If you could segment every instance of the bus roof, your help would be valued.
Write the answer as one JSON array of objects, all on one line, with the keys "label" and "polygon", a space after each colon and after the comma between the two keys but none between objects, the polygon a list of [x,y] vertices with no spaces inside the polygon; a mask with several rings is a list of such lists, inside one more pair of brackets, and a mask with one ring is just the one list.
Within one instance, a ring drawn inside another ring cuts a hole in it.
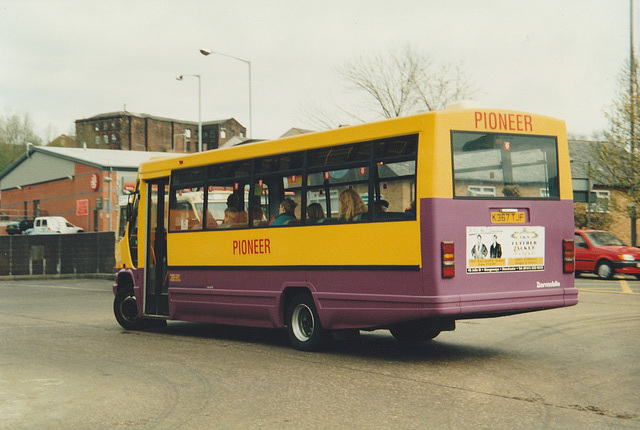
[{"label": "bus roof", "polygon": [[[273,140],[255,142],[229,148],[217,149],[200,153],[185,154],[174,157],[147,161],[140,165],[139,174],[143,177],[169,176],[172,170],[238,160],[242,160],[282,153],[302,151],[307,149],[354,143],[364,141],[419,133],[426,129],[435,127],[437,123],[442,125],[447,134],[450,129],[484,132],[495,132],[546,135],[561,135],[567,138],[563,121],[540,115],[512,111],[489,109],[460,109],[429,112],[411,116],[389,119],[376,122],[342,127],[330,130],[316,132]],[[537,125],[532,131],[524,127],[532,122]]]}]

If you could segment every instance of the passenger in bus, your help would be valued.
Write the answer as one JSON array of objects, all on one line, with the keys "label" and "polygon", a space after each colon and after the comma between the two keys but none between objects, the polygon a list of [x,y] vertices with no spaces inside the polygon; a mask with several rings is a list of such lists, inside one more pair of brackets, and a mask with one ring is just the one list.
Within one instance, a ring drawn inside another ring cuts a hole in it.
[{"label": "passenger in bus", "polygon": [[318,203],[313,203],[307,206],[307,216],[308,220],[311,220],[316,221],[325,218],[325,214],[323,209],[321,205]]},{"label": "passenger in bus", "polygon": [[505,197],[521,197],[521,193],[519,187],[516,185],[507,185],[503,188],[502,192]]},{"label": "passenger in bus", "polygon": [[360,216],[367,213],[367,207],[362,199],[354,189],[344,189],[339,196],[339,219],[347,221],[357,220]]},{"label": "passenger in bus", "polygon": [[381,199],[377,200],[374,204],[374,211],[375,213],[379,213],[386,212],[389,206],[389,202],[385,200]]},{"label": "passenger in bus", "polygon": [[239,210],[236,208],[232,206],[225,208],[225,216],[224,220],[221,225],[220,223],[220,228],[228,228],[235,224],[239,223],[238,218]]},{"label": "passenger in bus", "polygon": [[247,213],[243,208],[238,194],[233,193],[228,196],[227,201],[227,208],[233,208],[237,209],[236,222],[239,223],[244,223],[248,222],[248,217]]},{"label": "passenger in bus", "polygon": [[409,207],[404,211],[404,215],[406,219],[416,219],[416,200],[412,201]]},{"label": "passenger in bus", "polygon": [[266,225],[266,221],[263,210],[260,206],[256,205],[253,209],[252,213],[253,225],[256,226],[261,226]]},{"label": "passenger in bus", "polygon": [[[211,212],[207,210],[206,213],[206,228],[210,229],[217,228],[218,224],[214,216]],[[189,230],[199,230],[203,229],[202,221],[203,217],[202,209],[198,209],[199,220],[195,220],[193,224],[189,228]]]},{"label": "passenger in bus", "polygon": [[293,199],[286,197],[281,203],[279,209],[279,214],[269,225],[274,226],[284,225],[286,221],[292,220],[296,220],[295,211],[297,204]]}]

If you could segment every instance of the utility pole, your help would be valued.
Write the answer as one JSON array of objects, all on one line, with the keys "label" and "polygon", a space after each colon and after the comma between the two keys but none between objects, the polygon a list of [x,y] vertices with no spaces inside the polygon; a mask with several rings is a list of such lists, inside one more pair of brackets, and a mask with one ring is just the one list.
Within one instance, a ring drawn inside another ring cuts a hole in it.
[{"label": "utility pole", "polygon": [[[630,161],[632,166],[635,161],[636,145],[635,130],[637,86],[635,65],[634,42],[633,13],[633,0],[629,0],[630,14],[630,77],[629,81],[630,89],[630,152]],[[632,175],[630,192],[631,196],[630,212],[631,230],[631,245],[636,247],[636,214],[635,189],[637,176],[635,170]]]}]

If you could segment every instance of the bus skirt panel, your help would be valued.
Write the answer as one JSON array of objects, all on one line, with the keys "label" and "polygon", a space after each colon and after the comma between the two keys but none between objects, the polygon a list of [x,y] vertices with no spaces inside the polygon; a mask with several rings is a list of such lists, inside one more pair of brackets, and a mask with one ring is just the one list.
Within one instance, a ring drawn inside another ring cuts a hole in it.
[{"label": "bus skirt panel", "polygon": [[[307,291],[313,296],[323,327],[327,329],[365,329],[384,328],[399,323],[427,318],[448,317],[457,319],[498,316],[559,307],[570,305],[577,292],[561,289],[549,289],[477,294],[428,296],[423,293],[421,272],[378,271],[272,270],[200,270],[171,268],[169,272],[169,319],[262,327],[284,327],[285,297],[291,297],[294,291]],[[359,293],[358,285],[367,285],[367,293]],[[373,284],[380,286],[375,292],[371,292]]]}]

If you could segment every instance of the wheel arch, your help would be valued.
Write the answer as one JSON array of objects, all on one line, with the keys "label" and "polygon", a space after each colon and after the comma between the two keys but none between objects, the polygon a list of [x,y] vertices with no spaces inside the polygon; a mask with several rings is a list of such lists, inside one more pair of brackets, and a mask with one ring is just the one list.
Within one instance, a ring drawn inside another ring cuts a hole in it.
[{"label": "wheel arch", "polygon": [[115,279],[115,283],[113,288],[114,296],[119,291],[125,289],[130,289],[133,293],[135,290],[134,276],[131,270],[127,269],[123,269],[116,273]]},{"label": "wheel arch", "polygon": [[281,293],[278,308],[278,326],[284,328],[285,324],[287,308],[292,298],[299,294],[306,294],[310,296],[316,305],[316,309],[318,309],[318,305],[314,296],[315,288],[310,284],[293,284],[291,285],[285,285]]},{"label": "wheel arch", "polygon": [[596,273],[600,265],[604,264],[608,264],[612,269],[615,273],[615,269],[614,271],[613,266],[612,260],[607,259],[607,258],[602,257],[596,261],[595,267],[594,269]]}]

